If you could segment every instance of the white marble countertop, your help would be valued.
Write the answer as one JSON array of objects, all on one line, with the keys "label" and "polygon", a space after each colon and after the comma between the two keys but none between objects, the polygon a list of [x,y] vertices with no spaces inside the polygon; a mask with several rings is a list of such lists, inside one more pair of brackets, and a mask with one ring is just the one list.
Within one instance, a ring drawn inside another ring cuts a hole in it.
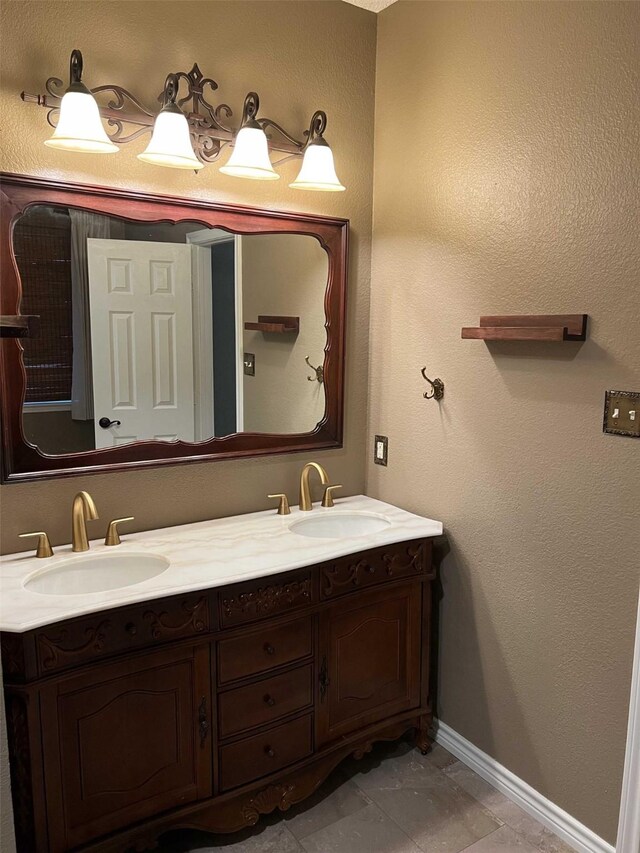
[{"label": "white marble countertop", "polygon": [[[353,496],[335,500],[335,508],[325,509],[314,503],[313,515],[293,507],[290,516],[279,516],[272,510],[131,534],[121,531],[122,545],[106,548],[102,539],[91,541],[91,551],[73,555],[70,545],[54,547],[55,555],[47,559],[36,559],[31,552],[0,557],[0,631],[21,632],[76,616],[186,592],[211,588],[295,569],[371,548],[417,538],[438,536],[444,531],[441,523],[412,514],[389,504],[364,496]],[[162,555],[170,561],[169,567],[157,576],[129,586],[98,592],[65,595],[34,592],[24,587],[24,582],[34,575],[66,561],[107,554],[111,556],[125,553]],[[377,532],[338,538],[312,538],[291,532],[290,526],[304,518],[320,518],[316,513],[339,513],[347,511],[373,514],[385,518],[390,524]]]}]

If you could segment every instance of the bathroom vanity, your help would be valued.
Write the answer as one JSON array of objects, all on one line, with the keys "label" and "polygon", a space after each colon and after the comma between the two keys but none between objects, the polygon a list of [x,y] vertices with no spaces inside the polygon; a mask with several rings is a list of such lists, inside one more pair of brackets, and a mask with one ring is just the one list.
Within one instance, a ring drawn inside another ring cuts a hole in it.
[{"label": "bathroom vanity", "polygon": [[442,525],[363,496],[343,499],[333,508],[281,517],[266,512],[130,536],[116,549],[92,544],[93,568],[116,551],[128,559],[154,554],[164,556],[170,567],[153,577],[128,587],[88,593],[36,592],[29,582],[81,558],[59,549],[49,561],[19,556],[2,560],[1,637],[14,807],[19,850],[26,853],[75,850],[116,851],[148,849],[167,830],[187,827],[228,833],[257,822],[261,814],[285,809],[309,796],[343,758],[364,755],[376,740],[392,740],[414,728],[418,748],[427,750],[431,715],[428,692],[433,537],[442,532]]}]

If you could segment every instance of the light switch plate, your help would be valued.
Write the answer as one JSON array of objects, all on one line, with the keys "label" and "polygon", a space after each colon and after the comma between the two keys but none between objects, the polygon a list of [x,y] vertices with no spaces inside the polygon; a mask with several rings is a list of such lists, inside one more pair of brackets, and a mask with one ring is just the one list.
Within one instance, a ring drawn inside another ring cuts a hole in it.
[{"label": "light switch plate", "polygon": [[374,442],[374,463],[383,466],[387,466],[388,452],[388,437],[386,436],[375,435]]},{"label": "light switch plate", "polygon": [[640,392],[610,390],[605,393],[603,432],[630,437],[640,437]]}]

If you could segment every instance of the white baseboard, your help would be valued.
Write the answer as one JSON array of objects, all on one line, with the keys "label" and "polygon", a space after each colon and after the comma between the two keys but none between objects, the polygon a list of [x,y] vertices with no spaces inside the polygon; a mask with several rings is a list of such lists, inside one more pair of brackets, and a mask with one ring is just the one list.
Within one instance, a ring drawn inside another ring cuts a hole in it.
[{"label": "white baseboard", "polygon": [[436,721],[434,726],[435,740],[497,789],[561,838],[580,853],[615,853],[615,849],[592,831],[558,806],[551,802],[505,767],[456,732],[443,722]]}]

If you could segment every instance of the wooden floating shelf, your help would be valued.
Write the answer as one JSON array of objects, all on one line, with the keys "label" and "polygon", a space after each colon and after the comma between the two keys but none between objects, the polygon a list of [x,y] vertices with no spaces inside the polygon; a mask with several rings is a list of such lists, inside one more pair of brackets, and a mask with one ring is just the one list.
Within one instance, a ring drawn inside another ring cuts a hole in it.
[{"label": "wooden floating shelf", "polygon": [[585,341],[588,314],[575,314],[573,315],[513,315],[481,316],[479,327],[463,327],[461,336],[464,339],[476,339],[488,341]]},{"label": "wooden floating shelf", "polygon": [[37,333],[39,322],[39,315],[2,315],[0,318],[0,338],[16,338],[33,337]]},{"label": "wooden floating shelf", "polygon": [[284,333],[299,332],[299,317],[262,315],[258,315],[258,322],[245,322],[244,325],[245,330],[266,332],[280,334]]}]

